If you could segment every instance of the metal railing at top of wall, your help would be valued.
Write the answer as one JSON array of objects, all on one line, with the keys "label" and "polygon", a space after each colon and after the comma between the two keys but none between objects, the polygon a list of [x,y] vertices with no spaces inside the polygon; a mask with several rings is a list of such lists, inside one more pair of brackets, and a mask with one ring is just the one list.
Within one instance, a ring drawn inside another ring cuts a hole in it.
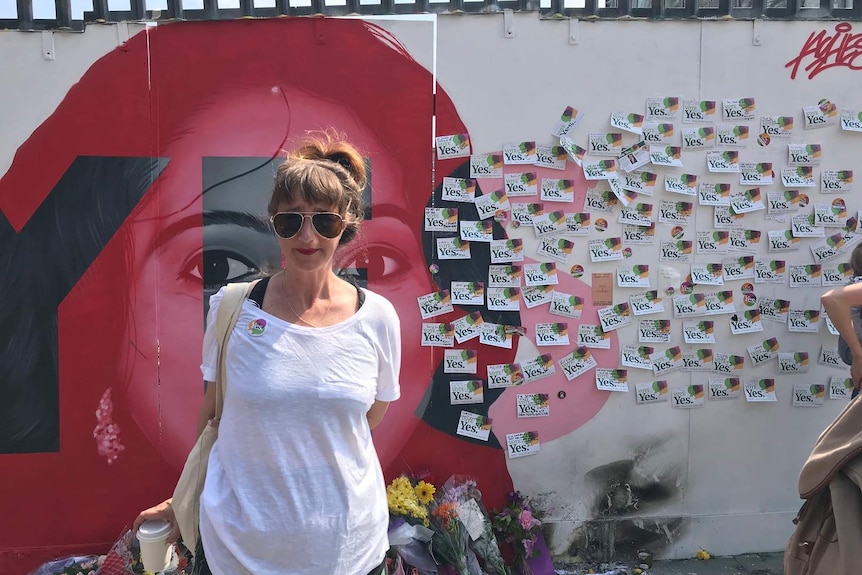
[{"label": "metal railing at top of wall", "polygon": [[862,0],[184,0],[52,0],[38,0],[34,10],[34,0],[14,0],[17,9],[14,13],[4,12],[0,3],[0,29],[13,29],[25,31],[54,30],[82,31],[87,23],[187,20],[223,20],[240,18],[323,15],[327,16],[413,14],[431,13],[448,14],[476,14],[506,12],[537,12],[542,19],[614,19],[625,18],[648,19],[726,19],[835,20],[862,21]]}]

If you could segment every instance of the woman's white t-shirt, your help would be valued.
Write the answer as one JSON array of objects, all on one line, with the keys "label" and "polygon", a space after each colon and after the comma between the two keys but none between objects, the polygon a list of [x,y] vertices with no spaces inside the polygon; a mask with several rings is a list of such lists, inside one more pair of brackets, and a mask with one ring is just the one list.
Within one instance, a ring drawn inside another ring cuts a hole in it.
[{"label": "woman's white t-shirt", "polygon": [[[227,387],[218,438],[211,452],[201,503],[200,531],[207,562],[214,575],[364,575],[381,563],[388,548],[388,512],[384,480],[365,415],[375,400],[390,402],[399,397],[400,323],[393,306],[381,296],[365,289],[365,302],[351,318],[333,326],[310,328],[288,323],[259,309],[255,303],[246,299],[228,344],[226,359]],[[214,324],[224,290],[212,295],[204,340],[202,372],[205,381],[215,381],[218,350]]]}]

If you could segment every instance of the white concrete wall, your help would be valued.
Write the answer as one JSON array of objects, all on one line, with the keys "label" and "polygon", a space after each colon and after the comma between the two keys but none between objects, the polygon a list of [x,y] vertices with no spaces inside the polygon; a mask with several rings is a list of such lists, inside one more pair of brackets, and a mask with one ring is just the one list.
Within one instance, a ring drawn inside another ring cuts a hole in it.
[{"label": "white concrete wall", "polygon": [[[541,21],[535,13],[514,16],[515,38],[503,38],[503,15],[440,17],[437,28],[437,71],[439,84],[449,93],[470,132],[474,152],[496,152],[504,142],[528,140],[551,144],[550,127],[566,105],[574,105],[586,115],[571,135],[583,147],[591,131],[610,131],[609,114],[615,111],[643,113],[647,96],[677,96],[701,99],[754,97],[759,114],[793,115],[798,123],[792,141],[823,143],[824,153],[820,169],[856,169],[859,178],[862,135],[831,128],[809,132],[802,130],[802,107],[827,98],[842,108],[862,108],[862,73],[839,66],[808,80],[803,74],[793,80],[784,64],[796,56],[811,32],[833,28],[829,22],[766,22],[758,25],[759,45],[753,43],[755,24],[741,21],[669,22],[621,21],[580,22],[576,44],[571,43],[569,21]],[[752,369],[745,348],[776,334],[784,351],[810,351],[813,364],[806,375],[778,377],[777,404],[752,404],[743,399],[709,403],[695,410],[673,409],[669,403],[636,406],[633,393],[613,393],[599,413],[579,429],[543,444],[539,455],[509,461],[509,469],[518,490],[544,495],[550,506],[549,522],[555,524],[551,543],[555,553],[576,552],[583,523],[596,518],[595,505],[609,489],[589,480],[586,473],[621,460],[632,469],[622,478],[636,488],[654,483],[673,490],[671,497],[643,497],[638,509],[629,511],[635,525],[646,526],[655,519],[672,541],[663,550],[667,557],[688,557],[702,546],[717,554],[782,549],[799,503],[795,490],[797,473],[816,435],[845,404],[827,397],[822,408],[806,409],[791,406],[792,383],[826,383],[831,375],[847,375],[847,370],[824,367],[815,363],[822,343],[835,344],[822,321],[819,334],[790,334],[784,325],[764,322],[764,333],[732,337],[725,316],[716,316],[717,350],[747,356],[744,377],[774,377],[776,362]],[[0,174],[10,165],[16,149],[50,112],[94,60],[117,45],[116,26],[90,26],[84,34],[55,34],[55,61],[43,60],[41,34],[0,33],[0,126]],[[757,284],[756,296],[789,298],[793,307],[818,308],[821,289]],[[668,238],[670,226],[658,224],[654,246],[633,246],[633,261],[651,264],[652,288],[658,287],[658,240]],[[773,161],[776,170],[786,164],[786,147],[780,143],[761,150],[753,143],[741,153],[742,161]],[[756,259],[786,259],[788,264],[813,262],[806,239],[796,253],[768,254],[764,236]],[[685,228],[685,239],[693,239],[697,230],[712,229],[712,208],[695,205],[694,222]],[[579,240],[570,261],[587,263],[589,271],[613,271],[618,263],[589,264],[585,241]],[[685,172],[708,177],[703,152],[684,152]],[[745,217],[746,229],[785,229],[787,224],[766,220],[762,211]],[[676,372],[667,377],[672,387],[704,381],[707,373]],[[636,343],[635,327],[618,332],[621,343]],[[609,231],[591,237],[610,237],[620,230],[615,218],[608,215]],[[648,372],[629,371],[631,384],[652,379]],[[819,194],[819,187],[808,191],[813,203],[838,197]],[[851,216],[861,207],[853,195],[844,195]],[[683,345],[680,334],[681,319],[673,319],[674,344]],[[682,197],[657,189],[653,202]],[[405,46],[427,46],[427,39],[404,38]],[[741,310],[740,281],[729,285]],[[524,342],[518,357],[527,357],[536,350]],[[432,65],[429,53],[415,55],[424,66]],[[624,301],[630,291],[615,289],[615,301]],[[694,255],[693,262],[708,262],[716,258]],[[671,265],[685,277],[687,265]],[[625,135],[625,145],[636,142],[634,135]],[[526,253],[534,253],[536,245],[527,244]],[[682,123],[677,119],[676,143]],[[681,527],[669,527],[682,517]]]}]

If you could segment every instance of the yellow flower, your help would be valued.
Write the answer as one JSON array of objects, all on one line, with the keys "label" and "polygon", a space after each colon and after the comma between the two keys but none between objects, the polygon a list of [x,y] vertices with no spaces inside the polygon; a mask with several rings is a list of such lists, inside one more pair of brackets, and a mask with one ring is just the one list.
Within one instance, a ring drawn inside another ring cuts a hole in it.
[{"label": "yellow flower", "polygon": [[427,505],[433,501],[433,497],[436,491],[436,489],[433,484],[427,483],[424,481],[420,481],[414,489],[416,495],[420,503]]}]

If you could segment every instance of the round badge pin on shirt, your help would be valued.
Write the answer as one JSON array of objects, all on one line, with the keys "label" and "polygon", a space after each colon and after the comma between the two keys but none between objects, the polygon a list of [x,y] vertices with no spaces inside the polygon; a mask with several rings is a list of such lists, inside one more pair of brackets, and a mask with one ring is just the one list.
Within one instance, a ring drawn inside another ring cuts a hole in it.
[{"label": "round badge pin on shirt", "polygon": [[254,337],[258,337],[264,334],[267,324],[266,320],[261,318],[253,320],[249,322],[247,329],[249,334]]}]

